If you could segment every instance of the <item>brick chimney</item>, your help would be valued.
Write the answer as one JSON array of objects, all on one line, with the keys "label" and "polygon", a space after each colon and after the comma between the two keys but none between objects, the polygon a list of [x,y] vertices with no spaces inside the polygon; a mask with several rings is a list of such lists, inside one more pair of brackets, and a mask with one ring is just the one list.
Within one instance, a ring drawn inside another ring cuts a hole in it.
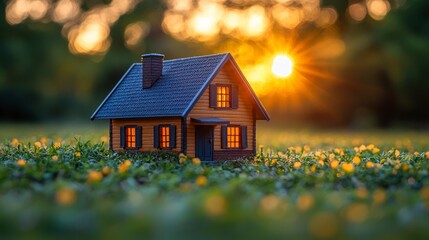
[{"label": "brick chimney", "polygon": [[163,61],[164,55],[162,54],[153,53],[149,54],[144,54],[141,56],[142,66],[142,85],[143,89],[149,88],[152,87],[155,82],[161,77],[163,68]]}]

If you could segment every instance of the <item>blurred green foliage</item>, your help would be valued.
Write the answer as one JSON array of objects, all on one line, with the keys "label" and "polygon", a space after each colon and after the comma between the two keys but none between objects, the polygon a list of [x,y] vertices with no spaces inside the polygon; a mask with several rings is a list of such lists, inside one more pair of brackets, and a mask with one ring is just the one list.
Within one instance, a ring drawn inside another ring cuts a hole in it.
[{"label": "blurred green foliage", "polygon": [[[77,235],[82,238],[99,237],[103,238],[200,239],[322,238],[349,239],[374,238],[381,239],[394,238],[427,238],[429,219],[429,151],[429,135],[422,133],[362,133],[358,135],[342,133],[299,133],[261,131],[263,136],[273,136],[258,141],[265,144],[263,153],[259,152],[256,157],[248,160],[214,165],[205,164],[193,159],[161,152],[145,154],[112,153],[101,140],[106,131],[95,131],[82,135],[80,140],[72,137],[79,129],[74,131],[70,127],[69,134],[65,132],[59,136],[27,132],[37,137],[26,140],[16,135],[16,139],[4,140],[0,145],[0,228],[3,237],[48,238],[71,238]],[[309,145],[299,143],[290,147],[290,139],[281,136],[301,136],[298,140]],[[407,147],[408,138],[412,146],[421,149],[417,152]],[[385,138],[384,145],[371,144]],[[333,138],[338,139],[339,145],[331,143]]]}]

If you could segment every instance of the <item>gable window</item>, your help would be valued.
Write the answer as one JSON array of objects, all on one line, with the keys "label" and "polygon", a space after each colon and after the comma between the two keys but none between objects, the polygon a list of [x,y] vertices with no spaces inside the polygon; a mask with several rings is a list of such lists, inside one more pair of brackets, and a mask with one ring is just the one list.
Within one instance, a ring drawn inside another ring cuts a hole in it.
[{"label": "gable window", "polygon": [[128,125],[126,126],[121,126],[120,129],[120,147],[126,149],[138,149],[142,147],[142,141],[141,143],[142,135],[142,126]]},{"label": "gable window", "polygon": [[224,149],[246,149],[247,147],[247,126],[232,125],[228,125],[226,126],[222,126],[221,129],[221,148]]},{"label": "gable window", "polygon": [[176,125],[162,124],[160,125],[154,126],[154,148],[167,149],[171,149],[176,147]]},{"label": "gable window", "polygon": [[230,103],[231,98],[230,94],[231,90],[230,91],[230,86],[224,86],[220,85],[222,86],[217,86],[217,107],[220,108],[229,108],[231,105],[231,101]]},{"label": "gable window", "polygon": [[230,84],[214,84],[210,85],[209,99],[210,103],[209,104],[211,108],[220,109],[234,109],[238,108],[238,87],[234,85]]}]

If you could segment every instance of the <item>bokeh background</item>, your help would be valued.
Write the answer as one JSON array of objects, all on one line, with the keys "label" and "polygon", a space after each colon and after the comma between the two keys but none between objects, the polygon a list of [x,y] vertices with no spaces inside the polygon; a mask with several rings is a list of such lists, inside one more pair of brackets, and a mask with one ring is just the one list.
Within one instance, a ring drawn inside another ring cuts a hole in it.
[{"label": "bokeh background", "polygon": [[[253,88],[270,113],[273,125],[289,126],[302,125],[321,127],[371,128],[376,127],[413,128],[429,128],[429,73],[429,0],[268,0],[264,1],[244,0],[166,0],[162,1],[130,0],[5,0],[0,15],[0,122],[50,122],[89,121],[89,117],[132,63],[140,61],[140,54],[152,52],[163,53],[168,59],[223,52],[230,52],[237,61]],[[294,67],[292,75],[286,78],[279,78],[271,72],[274,57],[280,54],[287,54],[293,59]]]}]

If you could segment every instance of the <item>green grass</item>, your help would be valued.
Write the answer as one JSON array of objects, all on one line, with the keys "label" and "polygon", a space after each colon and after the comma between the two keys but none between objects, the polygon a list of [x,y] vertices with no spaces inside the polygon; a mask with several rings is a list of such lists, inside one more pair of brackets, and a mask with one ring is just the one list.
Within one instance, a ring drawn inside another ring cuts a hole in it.
[{"label": "green grass", "polygon": [[398,239],[429,238],[429,212],[429,155],[429,132],[398,131],[368,131],[360,132],[334,131],[258,129],[258,146],[263,145],[255,158],[221,165],[204,165],[195,160],[159,152],[143,155],[113,153],[108,150],[105,143],[107,132],[105,126],[67,126],[1,125],[0,130],[0,216],[1,236],[36,238],[71,237],[76,234],[83,238],[101,237],[106,238],[119,238],[130,237],[139,238],[230,239],[303,238]]}]

